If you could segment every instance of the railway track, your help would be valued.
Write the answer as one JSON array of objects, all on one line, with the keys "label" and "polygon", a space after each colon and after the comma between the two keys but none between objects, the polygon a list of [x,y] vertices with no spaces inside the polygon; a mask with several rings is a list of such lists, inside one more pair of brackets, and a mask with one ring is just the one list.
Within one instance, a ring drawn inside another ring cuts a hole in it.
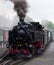
[{"label": "railway track", "polygon": [[9,58],[9,54],[7,53],[1,58],[0,59],[0,65],[8,65],[8,62],[9,64],[12,60],[13,59]]},{"label": "railway track", "polygon": [[10,65],[16,65],[17,63],[17,65],[22,62],[23,62],[22,58],[21,60],[17,60],[11,63]]},{"label": "railway track", "polygon": [[0,65],[8,65],[8,63],[9,63],[13,60],[9,59],[11,60],[7,60],[1,63]]},{"label": "railway track", "polygon": [[27,59],[25,60],[22,59],[16,60],[11,59],[7,60],[6,59],[4,60],[0,63],[0,65],[21,65],[28,61]]},{"label": "railway track", "polygon": [[34,58],[28,59],[22,60],[24,59],[14,60],[12,59],[6,60],[0,64],[1,65],[23,65],[31,60],[35,58],[36,57],[32,57]]},{"label": "railway track", "polygon": [[23,59],[15,61],[8,65],[22,65],[26,63],[27,62],[29,61],[27,60],[21,60]]},{"label": "railway track", "polygon": [[22,59],[14,61],[13,59],[8,59],[10,60],[7,60],[1,63],[0,65],[16,65],[20,64],[18,65],[22,64],[23,61],[23,63],[28,60],[24,60]]},{"label": "railway track", "polygon": [[6,55],[0,59],[0,65],[22,65],[28,62],[34,58],[34,57],[30,59],[22,59],[24,58],[17,60],[13,60],[12,58],[6,59],[8,58],[8,54]]}]

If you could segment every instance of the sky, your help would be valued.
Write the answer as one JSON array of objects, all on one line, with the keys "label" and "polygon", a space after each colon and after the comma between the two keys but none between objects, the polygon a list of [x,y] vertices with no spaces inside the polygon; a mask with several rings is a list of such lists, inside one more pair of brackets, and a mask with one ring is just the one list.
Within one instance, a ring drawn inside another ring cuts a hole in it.
[{"label": "sky", "polygon": [[54,22],[54,0],[28,0],[28,1],[30,4],[30,9],[29,16],[30,14],[32,18],[38,21],[40,21],[44,19],[47,19]]},{"label": "sky", "polygon": [[[45,20],[46,19],[51,21],[54,22],[54,0],[27,0],[28,2],[28,11],[27,15],[28,15],[35,21],[42,21],[44,19]],[[13,9],[14,4],[11,2],[7,0],[6,1],[4,0],[0,0],[0,15],[5,16],[5,17],[11,19],[9,20],[13,20],[14,16],[16,15],[16,13]]]}]

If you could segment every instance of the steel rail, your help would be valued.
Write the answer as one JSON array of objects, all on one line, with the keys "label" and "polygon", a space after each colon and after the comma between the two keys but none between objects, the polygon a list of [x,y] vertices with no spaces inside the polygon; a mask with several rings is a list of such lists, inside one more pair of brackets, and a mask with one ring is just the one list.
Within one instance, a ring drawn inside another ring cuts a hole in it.
[{"label": "steel rail", "polygon": [[0,64],[1,65],[8,65],[6,64],[12,60],[10,59],[11,60],[7,60]]}]

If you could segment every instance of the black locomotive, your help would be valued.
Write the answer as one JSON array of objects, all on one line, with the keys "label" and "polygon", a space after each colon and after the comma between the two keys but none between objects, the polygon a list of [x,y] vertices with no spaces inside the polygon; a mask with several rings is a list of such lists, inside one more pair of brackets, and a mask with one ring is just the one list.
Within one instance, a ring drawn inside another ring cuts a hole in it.
[{"label": "black locomotive", "polygon": [[31,22],[27,23],[23,22],[24,23],[20,22],[19,22],[17,26],[13,27],[14,28],[10,31],[9,32],[9,53],[11,57],[12,55],[14,59],[25,58],[29,58],[33,56],[34,55],[38,54],[43,53],[44,49],[45,51],[45,47],[46,45],[44,43],[44,39],[45,33],[43,29],[45,28],[41,26],[43,25],[39,24],[39,22]]}]

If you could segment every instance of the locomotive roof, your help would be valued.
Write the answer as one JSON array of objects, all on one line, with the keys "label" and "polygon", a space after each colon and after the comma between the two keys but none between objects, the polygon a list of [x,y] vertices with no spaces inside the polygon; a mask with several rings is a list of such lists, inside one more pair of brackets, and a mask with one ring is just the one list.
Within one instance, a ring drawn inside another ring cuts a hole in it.
[{"label": "locomotive roof", "polygon": [[31,24],[36,26],[39,25],[39,22],[30,22]]}]

